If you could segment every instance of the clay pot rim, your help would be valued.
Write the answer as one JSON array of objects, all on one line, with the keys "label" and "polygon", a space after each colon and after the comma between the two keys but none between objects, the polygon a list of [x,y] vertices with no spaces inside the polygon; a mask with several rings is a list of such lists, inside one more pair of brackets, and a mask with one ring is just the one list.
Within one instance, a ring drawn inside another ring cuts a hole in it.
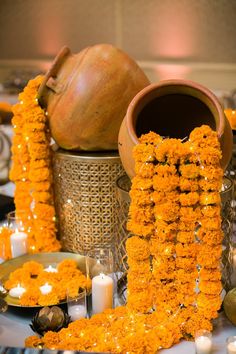
[{"label": "clay pot rim", "polygon": [[[158,89],[163,88],[174,88],[175,86],[182,87],[187,87],[191,92],[189,93],[183,91],[183,94],[199,98],[199,96],[195,96],[190,94],[194,92],[199,93],[203,97],[207,97],[209,103],[216,109],[216,113],[212,112],[213,116],[216,118],[216,122],[217,132],[219,138],[223,135],[225,126],[224,121],[225,116],[222,107],[214,93],[204,86],[196,82],[190,80],[176,79],[169,79],[167,80],[163,80],[156,83],[150,84],[140,91],[136,95],[129,104],[125,118],[128,131],[132,140],[134,144],[138,144],[139,141],[134,128],[135,127],[134,120],[136,119],[136,115],[134,111],[136,110],[142,100],[146,97],[152,92],[158,91]],[[160,97],[166,94],[166,92],[160,90],[160,94],[155,97]],[[146,101],[150,102],[152,98]],[[208,108],[212,111],[209,105]],[[207,102],[201,101],[205,104]],[[180,93],[182,92],[175,92]]]}]

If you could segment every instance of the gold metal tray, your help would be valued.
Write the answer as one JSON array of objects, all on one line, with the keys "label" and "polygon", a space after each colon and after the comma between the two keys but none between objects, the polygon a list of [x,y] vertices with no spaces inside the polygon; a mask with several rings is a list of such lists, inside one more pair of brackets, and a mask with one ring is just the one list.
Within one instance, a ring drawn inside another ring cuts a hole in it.
[{"label": "gold metal tray", "polygon": [[[85,275],[86,273],[86,257],[81,255],[67,252],[56,252],[52,253],[29,254],[14,258],[8,261],[3,262],[0,266],[0,281],[4,286],[4,282],[9,278],[10,273],[21,267],[25,262],[31,261],[35,261],[42,264],[45,268],[50,265],[56,267],[62,260],[67,259],[73,259],[77,261],[78,267]],[[19,299],[11,297],[8,293],[5,299],[9,306],[25,307],[19,304]],[[37,305],[35,307],[41,307],[43,306]],[[62,304],[66,302],[64,301],[59,303]]]}]

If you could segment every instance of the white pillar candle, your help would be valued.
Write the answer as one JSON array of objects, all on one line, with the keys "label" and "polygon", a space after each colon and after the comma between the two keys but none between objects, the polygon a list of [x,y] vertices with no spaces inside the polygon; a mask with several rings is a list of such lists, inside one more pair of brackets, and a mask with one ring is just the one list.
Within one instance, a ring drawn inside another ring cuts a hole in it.
[{"label": "white pillar candle", "polygon": [[20,284],[18,284],[17,287],[15,287],[11,289],[10,288],[9,295],[16,298],[20,298],[26,290],[26,289],[20,286]]},{"label": "white pillar candle", "polygon": [[103,312],[106,309],[112,308],[113,306],[113,279],[110,277],[102,273],[101,275],[95,276],[92,280],[92,310],[94,314]]},{"label": "white pillar candle", "polygon": [[46,295],[52,291],[52,286],[50,284],[46,283],[44,285],[40,287],[40,290],[43,295]]},{"label": "white pillar candle", "polygon": [[228,354],[236,354],[236,341],[228,343],[227,348]]},{"label": "white pillar candle", "polygon": [[195,339],[196,351],[197,354],[207,354],[211,353],[212,344],[212,340],[206,336],[202,336],[204,335],[200,336]]},{"label": "white pillar candle", "polygon": [[23,232],[19,232],[17,229],[10,237],[11,248],[12,258],[17,257],[19,256],[27,253],[27,234]]},{"label": "white pillar candle", "polygon": [[53,273],[57,273],[58,271],[58,270],[50,265],[48,267],[44,269],[44,271]]},{"label": "white pillar candle", "polygon": [[86,318],[87,316],[87,310],[85,306],[81,305],[70,305],[72,306],[68,306],[68,313],[71,318],[72,321],[74,321],[82,318]]}]

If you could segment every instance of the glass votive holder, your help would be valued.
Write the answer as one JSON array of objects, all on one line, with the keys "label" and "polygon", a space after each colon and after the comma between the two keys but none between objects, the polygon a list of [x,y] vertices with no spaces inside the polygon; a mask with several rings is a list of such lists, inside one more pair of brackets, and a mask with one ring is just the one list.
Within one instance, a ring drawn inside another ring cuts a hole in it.
[{"label": "glass votive holder", "polygon": [[206,330],[203,329],[196,332],[195,336],[195,340],[196,354],[210,354],[212,350],[212,334],[210,331]]},{"label": "glass votive holder", "polygon": [[86,295],[86,291],[84,288],[83,290],[79,289],[78,293],[76,295],[71,293],[69,289],[67,292],[67,310],[71,320],[72,321],[78,320],[82,318],[86,318],[87,316],[87,304]]},{"label": "glass votive holder", "polygon": [[7,226],[11,233],[10,238],[11,252],[12,258],[20,256],[27,253],[27,238],[31,228],[31,218],[26,212],[22,211],[19,212],[13,211],[7,214]]},{"label": "glass votive holder", "polygon": [[113,308],[114,300],[114,285],[113,260],[113,255],[110,249],[106,248],[95,248],[89,252],[86,256],[86,263],[87,275],[91,278],[92,282],[92,300],[91,309],[92,314],[102,313],[105,309]]},{"label": "glass votive holder", "polygon": [[236,336],[229,336],[226,340],[226,345],[227,353],[230,354],[236,354]]}]

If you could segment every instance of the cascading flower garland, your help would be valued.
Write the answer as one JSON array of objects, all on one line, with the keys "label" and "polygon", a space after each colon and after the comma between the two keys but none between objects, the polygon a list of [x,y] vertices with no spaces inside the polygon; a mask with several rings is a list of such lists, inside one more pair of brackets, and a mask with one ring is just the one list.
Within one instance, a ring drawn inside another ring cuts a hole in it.
[{"label": "cascading flower garland", "polygon": [[132,181],[128,228],[134,235],[127,240],[126,245],[129,266],[128,277],[128,294],[127,306],[106,311],[91,318],[75,321],[58,333],[48,332],[41,338],[34,336],[28,337],[25,343],[26,347],[77,350],[84,350],[92,352],[139,353],[155,354],[160,348],[168,348],[183,338],[191,339],[198,329],[212,329],[211,319],[217,317],[217,311],[221,305],[221,280],[220,261],[222,245],[220,194],[223,172],[220,166],[221,153],[217,134],[206,125],[193,130],[188,141],[182,142],[178,139],[164,139],[152,132],[141,137],[140,142],[134,149],[135,168],[136,174]]},{"label": "cascading flower garland", "polygon": [[16,212],[24,212],[25,216],[23,220],[28,233],[29,252],[45,252],[58,251],[60,248],[60,244],[56,237],[55,211],[54,207],[52,183],[53,182],[51,162],[50,135],[47,116],[42,108],[38,105],[37,95],[38,89],[44,77],[39,76],[34,79],[29,81],[23,92],[19,94],[19,103],[13,106],[12,110],[14,115],[12,121],[14,134],[12,148],[12,167],[10,173],[10,178],[15,184],[14,203],[15,201]]},{"label": "cascading flower garland", "polygon": [[136,175],[132,181],[131,196],[132,200],[129,215],[128,229],[135,235],[127,240],[127,249],[129,269],[128,276],[128,306],[134,310],[146,313],[152,309],[165,309],[172,315],[176,314],[185,320],[182,330],[184,336],[193,336],[198,328],[212,329],[211,319],[216,317],[221,304],[221,280],[220,261],[222,250],[221,210],[220,191],[222,184],[223,171],[220,166],[221,153],[217,133],[213,131],[207,125],[193,130],[188,141],[182,142],[178,139],[163,139],[156,134],[150,133],[140,138],[140,143],[134,149],[134,154]]}]

